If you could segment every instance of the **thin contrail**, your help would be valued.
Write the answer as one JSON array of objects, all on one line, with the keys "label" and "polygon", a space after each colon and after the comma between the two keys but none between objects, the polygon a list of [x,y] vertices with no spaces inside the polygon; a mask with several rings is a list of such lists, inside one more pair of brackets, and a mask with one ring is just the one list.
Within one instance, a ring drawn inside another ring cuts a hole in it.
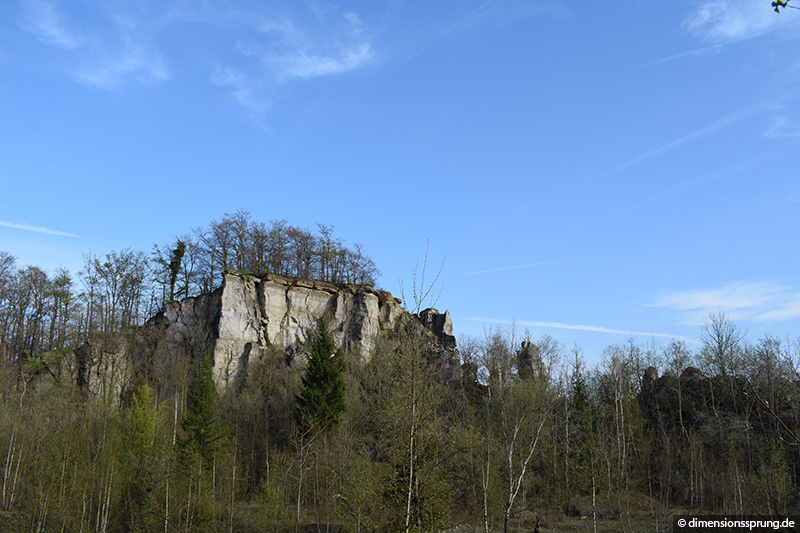
[{"label": "thin contrail", "polygon": [[539,266],[543,266],[558,263],[563,261],[561,260],[552,260],[548,261],[543,261],[534,263],[489,269],[465,273],[464,275],[467,276],[484,274],[529,268]]},{"label": "thin contrail", "polygon": [[715,44],[707,47],[697,49],[679,53],[643,64],[641,68],[646,68],[670,61],[690,56],[702,56],[722,49],[723,45],[719,44]]},{"label": "thin contrail", "polygon": [[16,223],[5,221],[0,221],[0,226],[27,231],[67,237],[78,237],[78,235],[70,233],[38,226],[36,226],[24,223]]},{"label": "thin contrail", "polygon": [[655,337],[682,340],[689,343],[698,344],[697,340],[678,335],[662,333],[646,332],[613,329],[599,326],[583,325],[575,325],[556,322],[522,321],[499,319],[491,319],[483,318],[469,317],[462,320],[478,322],[502,324],[513,324],[520,326],[561,329],[587,331],[591,332],[637,336]]},{"label": "thin contrail", "polygon": [[727,116],[710,125],[651,150],[622,163],[585,181],[591,182],[605,177],[653,158],[669,152],[686,144],[700,139],[728,126],[751,117],[764,106],[756,106],[754,107],[740,111]]}]

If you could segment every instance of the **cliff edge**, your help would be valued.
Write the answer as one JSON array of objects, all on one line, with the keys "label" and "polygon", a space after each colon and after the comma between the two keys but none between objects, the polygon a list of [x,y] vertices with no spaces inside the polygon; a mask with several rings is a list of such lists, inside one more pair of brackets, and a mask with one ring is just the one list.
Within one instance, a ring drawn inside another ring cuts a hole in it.
[{"label": "cliff edge", "polygon": [[[270,274],[255,276],[226,272],[220,288],[211,294],[165,304],[164,309],[149,321],[144,329],[158,332],[154,360],[165,361],[187,351],[209,353],[213,356],[213,371],[219,391],[242,383],[252,363],[282,351],[289,362],[303,358],[306,344],[317,327],[324,324],[331,333],[335,343],[347,353],[367,361],[372,354],[379,334],[398,330],[402,317],[412,317],[391,294],[365,285],[345,285]],[[426,309],[416,319],[452,362],[459,362],[449,312],[440,313],[434,309]],[[191,359],[203,353],[187,353]]]}]

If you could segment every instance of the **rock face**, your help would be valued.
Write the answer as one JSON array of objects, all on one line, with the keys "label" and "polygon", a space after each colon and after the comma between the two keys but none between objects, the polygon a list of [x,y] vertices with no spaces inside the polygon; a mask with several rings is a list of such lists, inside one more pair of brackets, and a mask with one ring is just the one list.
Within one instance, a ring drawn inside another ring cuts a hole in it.
[{"label": "rock face", "polygon": [[87,342],[76,349],[73,367],[67,370],[73,371],[76,378],[76,383],[80,390],[84,391],[94,396],[103,397],[110,395],[118,395],[121,389],[121,384],[127,381],[130,371],[128,352],[128,345],[120,339],[103,339],[98,342]]},{"label": "rock face", "polygon": [[547,374],[546,368],[541,359],[538,347],[534,343],[527,341],[523,341],[520,348],[516,353],[518,371],[521,378],[525,379],[529,378],[538,379],[544,378]]},{"label": "rock face", "polygon": [[390,293],[362,285],[342,285],[269,274],[255,277],[231,272],[224,274],[222,285],[213,293],[166,303],[163,309],[142,327],[87,343],[75,352],[73,373],[81,390],[94,395],[117,394],[140,381],[155,382],[166,394],[189,376],[193,362],[209,354],[213,359],[213,373],[219,391],[241,387],[251,367],[265,357],[284,357],[289,364],[305,361],[306,345],[317,328],[324,324],[337,344],[350,356],[368,360],[374,351],[378,337],[385,333],[394,344],[409,327],[423,335],[432,353],[436,353],[436,365],[452,380],[461,380],[460,361],[449,313],[428,308],[417,316],[409,314]]},{"label": "rock face", "polygon": [[[375,347],[376,339],[381,332],[397,331],[402,316],[410,316],[401,306],[401,301],[387,292],[360,285],[341,285],[269,274],[257,277],[226,273],[221,287],[210,295],[167,303],[163,311],[151,320],[149,324],[162,332],[162,340],[156,350],[156,359],[162,359],[177,351],[201,344],[202,348],[193,348],[213,355],[215,380],[220,390],[242,383],[251,363],[282,352],[290,361],[303,356],[306,344],[318,326],[324,323],[337,345],[347,352],[368,359]],[[420,314],[419,321],[429,329],[452,359],[458,359],[449,312],[441,313],[434,309],[428,309]]]},{"label": "rock face", "polygon": [[429,308],[420,312],[419,318],[423,325],[433,332],[441,345],[446,350],[454,350],[456,347],[456,339],[453,335],[453,328],[448,309],[444,313],[440,313],[437,309]]},{"label": "rock face", "polygon": [[[399,307],[399,301],[393,298],[380,298],[378,292],[367,286],[340,286],[329,283],[269,275],[259,278],[246,278],[237,274],[226,274],[221,291],[217,341],[214,350],[214,368],[218,384],[227,384],[240,378],[240,374],[245,371],[250,357],[261,357],[267,347],[280,347],[291,357],[300,353],[320,323],[324,323],[338,346],[351,353],[355,352],[368,356],[374,348],[374,342],[379,332],[394,327],[392,319],[398,315],[397,310],[384,309],[382,313],[380,307]],[[380,317],[387,319],[382,325]]]}]

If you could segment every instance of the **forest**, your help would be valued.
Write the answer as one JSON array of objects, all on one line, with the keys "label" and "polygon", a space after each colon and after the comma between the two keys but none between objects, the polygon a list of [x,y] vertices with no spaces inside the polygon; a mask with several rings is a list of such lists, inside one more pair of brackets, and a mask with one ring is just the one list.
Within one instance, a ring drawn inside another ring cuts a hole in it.
[{"label": "forest", "polygon": [[75,276],[63,269],[48,273],[35,266],[19,266],[11,255],[0,252],[0,529],[12,531],[385,531],[671,531],[673,514],[685,513],[769,515],[800,513],[798,489],[800,458],[800,341],[767,336],[753,341],[722,313],[711,315],[700,333],[701,346],[694,348],[679,340],[606,346],[597,365],[589,365],[580,347],[511,327],[487,329],[481,337],[460,336],[461,374],[456,378],[441,365],[442,349],[413,325],[431,287],[414,286],[405,327],[379,338],[370,359],[337,350],[323,325],[310,341],[306,366],[287,365],[280,348],[250,373],[241,389],[218,393],[211,376],[212,362],[200,347],[184,365],[171,392],[159,386],[159,376],[144,377],[117,394],[89,395],[65,372],[82,344],[137,332],[164,302],[213,291],[226,269],[252,274],[270,272],[337,283],[374,284],[380,273],[361,246],[346,247],[329,226],[319,224],[317,233],[294,227],[284,220],[258,224],[242,209],[146,252],[130,250],[84,256],[84,268]]}]

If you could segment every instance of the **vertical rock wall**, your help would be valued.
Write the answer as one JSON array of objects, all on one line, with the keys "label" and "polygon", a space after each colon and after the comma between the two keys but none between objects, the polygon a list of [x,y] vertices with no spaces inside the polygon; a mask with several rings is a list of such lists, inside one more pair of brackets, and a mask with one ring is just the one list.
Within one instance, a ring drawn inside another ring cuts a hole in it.
[{"label": "vertical rock wall", "polygon": [[310,337],[320,324],[325,324],[337,345],[351,353],[359,353],[366,358],[372,353],[377,336],[383,330],[393,329],[402,310],[399,300],[368,286],[334,284],[269,274],[257,277],[226,273],[221,288],[211,296],[212,301],[206,306],[208,311],[201,317],[185,316],[195,312],[194,308],[175,308],[175,304],[169,304],[166,320],[167,338],[178,338],[187,325],[204,321],[212,326],[214,340],[213,350],[215,379],[220,390],[243,381],[250,364],[276,349],[283,350],[290,357],[301,356]]},{"label": "vertical rock wall", "polygon": [[[126,374],[114,382],[122,388],[138,379],[156,380],[169,389],[176,380],[185,379],[191,362],[200,356],[211,355],[214,363],[213,371],[218,391],[243,384],[249,369],[264,357],[282,354],[291,360],[303,357],[308,341],[321,324],[325,325],[336,343],[348,353],[367,360],[374,351],[377,338],[381,332],[398,331],[401,323],[413,318],[390,293],[361,285],[341,285],[269,274],[256,277],[229,272],[225,274],[221,287],[211,294],[166,303],[162,311],[131,336],[135,341],[112,359],[125,359],[124,365],[115,367],[115,372]],[[417,326],[428,332],[430,342],[443,348],[450,366],[458,361],[449,313],[427,308],[418,318]],[[78,381],[88,390],[103,389],[100,362],[104,361],[95,346],[81,353]]]}]

